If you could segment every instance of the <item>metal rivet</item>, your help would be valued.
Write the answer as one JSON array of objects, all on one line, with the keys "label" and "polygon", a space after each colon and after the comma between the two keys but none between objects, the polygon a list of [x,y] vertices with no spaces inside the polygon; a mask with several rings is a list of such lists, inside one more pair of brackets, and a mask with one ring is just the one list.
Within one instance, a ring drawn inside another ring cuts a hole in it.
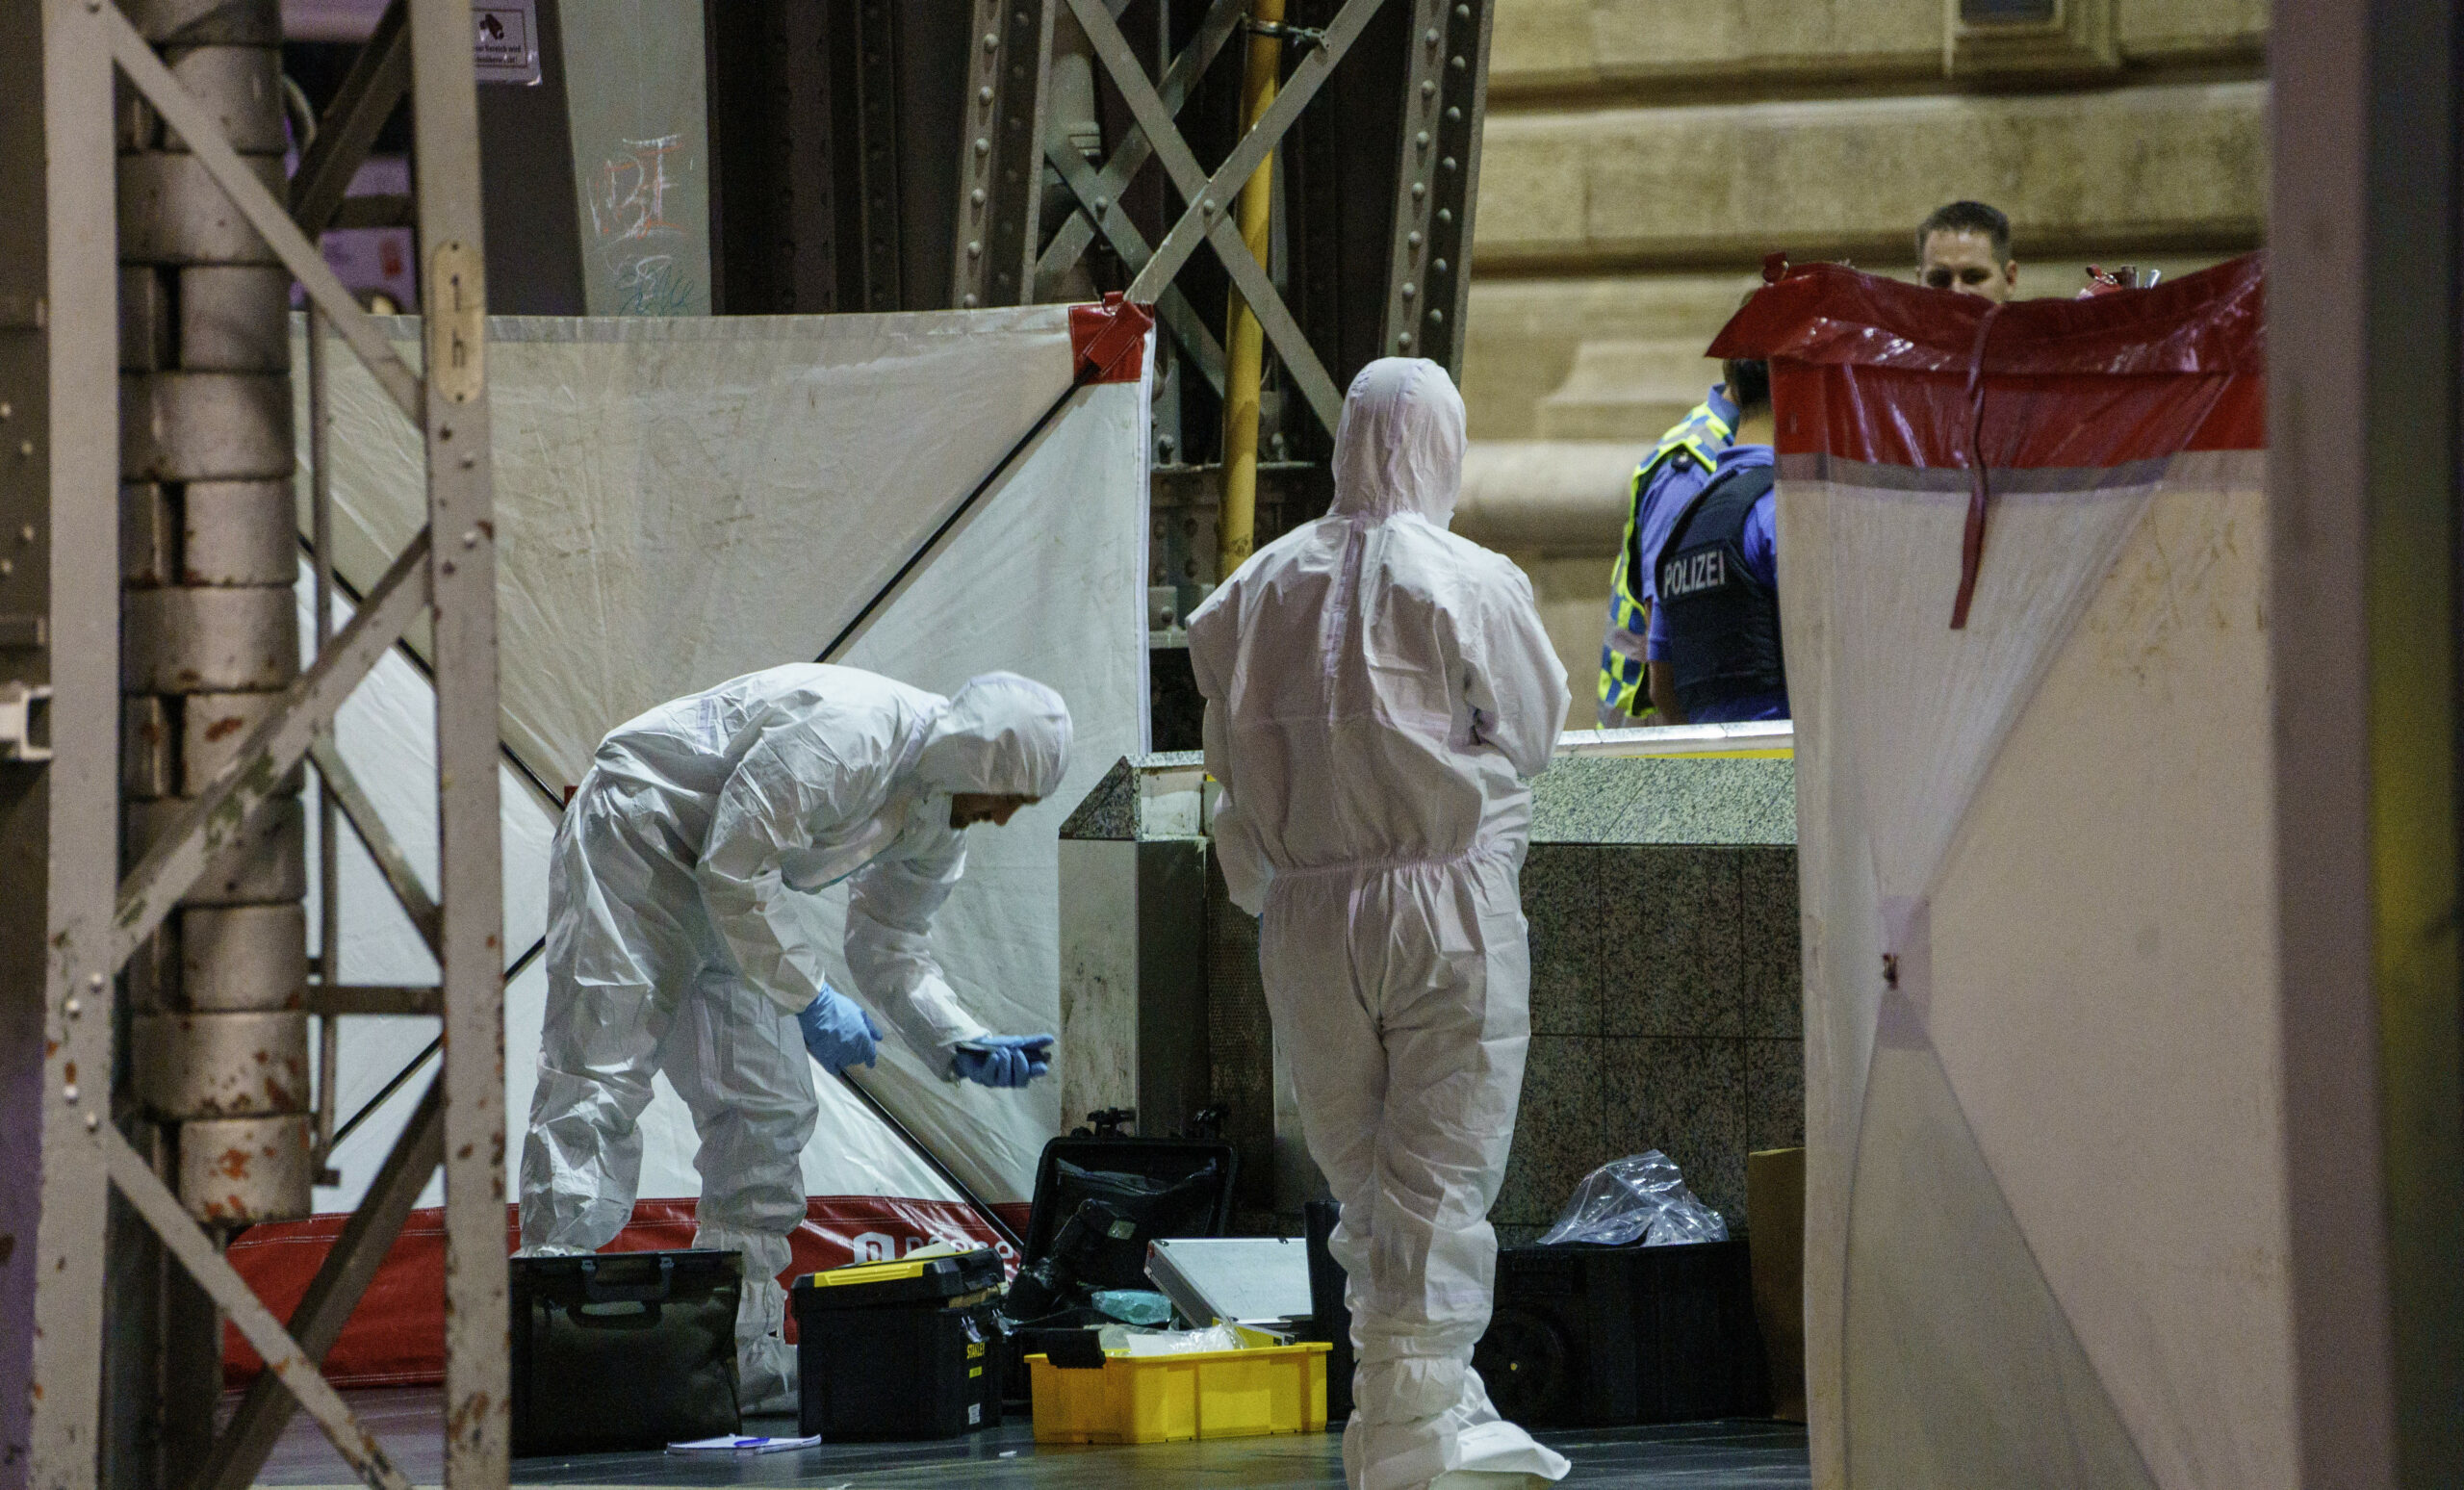
[{"label": "metal rivet", "polygon": [[983,49],[988,53],[997,51],[999,44],[999,39],[997,34],[988,32],[982,39]]},{"label": "metal rivet", "polygon": [[13,573],[13,561],[0,557],[0,576],[7,576]]},{"label": "metal rivet", "polygon": [[1418,289],[1415,284],[1407,281],[1401,285],[1399,292],[1401,298],[1409,300],[1415,297]]},{"label": "metal rivet", "polygon": [[1436,215],[1437,221],[1443,224],[1450,223],[1452,219],[1450,209],[1440,208]]},{"label": "metal rivet", "polygon": [[989,139],[980,137],[974,142],[974,151],[979,156],[983,156],[988,153],[989,147]]},{"label": "metal rivet", "polygon": [[981,241],[970,241],[966,246],[966,251],[969,257],[981,256],[982,248]]},{"label": "metal rivet", "polygon": [[1442,168],[1450,172],[1457,168],[1457,164],[1455,158],[1450,156],[1442,159],[1441,164]]},{"label": "metal rivet", "polygon": [[86,1126],[89,1132],[97,1131],[99,1124],[99,1115],[90,1112],[86,1118]]},{"label": "metal rivet", "polygon": [[984,189],[979,187],[970,192],[970,204],[981,208],[987,200],[987,194]]},{"label": "metal rivet", "polygon": [[1214,216],[1218,210],[1218,205],[1212,198],[1202,202],[1201,207],[1202,215],[1210,217]]},{"label": "metal rivet", "polygon": [[1442,310],[1433,307],[1426,313],[1426,319],[1433,324],[1443,322],[1444,319]]},{"label": "metal rivet", "polygon": [[1093,199],[1093,207],[1098,214],[1107,211],[1111,204],[1108,197],[1099,195]]},{"label": "metal rivet", "polygon": [[31,457],[35,452],[35,444],[30,440],[22,441],[19,447],[19,452],[22,457]]},{"label": "metal rivet", "polygon": [[1435,95],[1437,85],[1433,80],[1424,80],[1421,86],[1421,92],[1424,99]]},{"label": "metal rivet", "polygon": [[1466,59],[1458,54],[1450,59],[1450,66],[1458,71],[1465,70],[1467,66]]},{"label": "metal rivet", "polygon": [[1411,189],[1411,194],[1416,200],[1425,196],[1427,188],[1425,183],[1415,181]]},{"label": "metal rivet", "polygon": [[1460,122],[1463,116],[1459,107],[1450,106],[1446,113],[1446,117],[1450,122]]},{"label": "metal rivet", "polygon": [[1448,262],[1441,257],[1433,262],[1433,272],[1444,275],[1448,270]]},{"label": "metal rivet", "polygon": [[1423,130],[1416,133],[1415,143],[1418,148],[1424,150],[1429,146],[1431,137],[1427,131]]},{"label": "metal rivet", "polygon": [[65,1103],[74,1104],[79,1100],[80,1093],[78,1087],[72,1083],[64,1086],[63,1090],[63,1096]]},{"label": "metal rivet", "polygon": [[980,89],[978,95],[980,103],[988,105],[994,100],[994,89],[988,84]]},{"label": "metal rivet", "polygon": [[461,536],[462,546],[467,550],[476,549],[479,539],[479,535],[476,529],[467,529]]},{"label": "metal rivet", "polygon": [[6,420],[13,417],[13,405],[4,401],[0,401],[0,420]]},{"label": "metal rivet", "polygon": [[1416,229],[1407,234],[1407,245],[1415,249],[1421,246],[1424,241],[1424,235]]},{"label": "metal rivet", "polygon": [[19,536],[22,542],[32,543],[37,536],[37,529],[34,525],[28,524],[21,527]]},{"label": "metal rivet", "polygon": [[1414,340],[1413,336],[1409,331],[1399,333],[1397,340],[1399,347],[1407,349],[1412,347]]},{"label": "metal rivet", "polygon": [[82,1013],[82,1000],[72,995],[65,1001],[64,1012],[68,1018],[74,1019],[80,1016]]},{"label": "metal rivet", "polygon": [[1441,39],[1440,32],[1433,26],[1425,31],[1424,39],[1425,44],[1431,47],[1435,47]]},{"label": "metal rivet", "polygon": [[978,304],[978,296],[971,293],[963,296],[962,302],[962,308],[976,308]]},{"label": "metal rivet", "polygon": [[475,469],[475,454],[467,452],[460,458],[460,468],[466,470]]},{"label": "metal rivet", "polygon": [[1457,4],[1454,13],[1458,20],[1470,20],[1472,12],[1468,4]]},{"label": "metal rivet", "polygon": [[107,980],[106,975],[99,973],[95,973],[90,976],[89,983],[90,988],[98,991],[106,986]]}]

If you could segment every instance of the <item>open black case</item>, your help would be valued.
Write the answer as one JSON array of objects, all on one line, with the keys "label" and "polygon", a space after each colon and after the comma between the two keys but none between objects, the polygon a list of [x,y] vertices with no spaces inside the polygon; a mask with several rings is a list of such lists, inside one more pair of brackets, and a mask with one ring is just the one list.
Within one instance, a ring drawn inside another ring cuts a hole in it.
[{"label": "open black case", "polygon": [[1113,1289],[1154,1290],[1144,1272],[1147,1243],[1159,1238],[1224,1236],[1230,1223],[1239,1162],[1234,1144],[1216,1139],[1150,1138],[1105,1133],[1057,1138],[1048,1143],[1040,1158],[1022,1264],[1002,1307],[1011,1337],[1006,1382],[1015,1400],[1024,1398],[1028,1377],[1023,1357],[1052,1349],[1056,1336],[1070,1341],[1107,1322],[1091,1304],[1092,1291]]}]

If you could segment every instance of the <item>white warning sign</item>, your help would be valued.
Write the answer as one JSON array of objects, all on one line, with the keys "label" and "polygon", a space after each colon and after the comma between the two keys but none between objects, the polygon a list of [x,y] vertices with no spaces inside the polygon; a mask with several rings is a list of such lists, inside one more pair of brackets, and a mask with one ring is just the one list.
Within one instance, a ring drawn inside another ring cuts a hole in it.
[{"label": "white warning sign", "polygon": [[532,85],[541,81],[535,0],[513,0],[509,3],[475,4],[472,9],[475,36],[475,69],[477,82]]}]

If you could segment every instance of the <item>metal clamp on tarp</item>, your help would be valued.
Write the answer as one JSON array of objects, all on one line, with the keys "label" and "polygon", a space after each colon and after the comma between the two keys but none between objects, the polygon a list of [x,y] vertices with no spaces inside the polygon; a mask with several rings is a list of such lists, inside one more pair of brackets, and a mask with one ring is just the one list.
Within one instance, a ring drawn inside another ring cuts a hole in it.
[{"label": "metal clamp on tarp", "polygon": [[1155,322],[1153,306],[1128,300],[1120,292],[1110,292],[1098,305],[1072,305],[1069,314],[1070,338],[1075,358],[1073,387],[1093,383],[1136,382],[1143,375],[1143,348]]}]

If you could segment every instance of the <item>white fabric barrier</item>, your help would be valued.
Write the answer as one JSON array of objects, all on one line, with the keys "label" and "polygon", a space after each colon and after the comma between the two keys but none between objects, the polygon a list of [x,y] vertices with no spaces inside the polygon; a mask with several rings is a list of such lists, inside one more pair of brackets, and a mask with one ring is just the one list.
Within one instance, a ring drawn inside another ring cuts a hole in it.
[{"label": "white fabric barrier", "polygon": [[[985,312],[797,318],[493,321],[487,355],[494,433],[503,732],[509,748],[554,790],[578,779],[605,730],[664,700],[778,662],[812,660],[1067,387],[1072,368],[1065,306]],[[1113,759],[1146,749],[1144,588],[1148,394],[1142,381],[1086,388],[837,659],[944,692],[984,670],[1012,669],[1054,685],[1072,706],[1077,748],[1064,789],[1004,829],[973,833],[966,879],[939,916],[935,943],[961,995],[996,1030],[1058,1030],[1057,827]],[[892,1040],[864,1084],[987,1200],[1025,1200],[1042,1143],[1061,1127],[1054,1084],[1000,1092],[947,1082]],[[331,392],[338,567],[364,587],[425,519],[418,438],[357,365],[336,348]],[[340,739],[395,830],[432,873],[430,696],[415,666],[396,655],[346,708]],[[808,1192],[947,1198],[953,1193],[855,1097],[819,1076],[823,1117],[805,1160]],[[355,843],[346,842],[345,978],[415,983],[435,969]],[[554,820],[539,792],[506,771],[507,947],[517,955],[544,928],[546,850]],[[432,1038],[434,1020],[346,1020],[343,1113]],[[664,1081],[645,1119],[644,1198],[696,1195],[690,1119]],[[507,1098],[515,1150],[533,1081],[545,977],[535,967],[507,989]],[[318,1194],[321,1211],[354,1199],[423,1088],[414,1081],[336,1155],[344,1185]],[[810,927],[834,954],[843,895],[816,897]],[[397,350],[416,358],[416,321],[394,325]]]},{"label": "white fabric barrier", "polygon": [[[2134,295],[2001,309],[1817,265],[1765,289],[1713,346],[1717,355],[1771,357],[1780,428],[1780,572],[1796,749],[1808,1025],[1807,1369],[1816,1486],[1868,1490],[1959,1483],[2020,1490],[2290,1487],[2299,1481],[2287,1410],[2292,1368],[2277,1056],[2260,270],[2245,261]],[[1964,574],[1974,585],[1964,626],[1950,624]]]}]

